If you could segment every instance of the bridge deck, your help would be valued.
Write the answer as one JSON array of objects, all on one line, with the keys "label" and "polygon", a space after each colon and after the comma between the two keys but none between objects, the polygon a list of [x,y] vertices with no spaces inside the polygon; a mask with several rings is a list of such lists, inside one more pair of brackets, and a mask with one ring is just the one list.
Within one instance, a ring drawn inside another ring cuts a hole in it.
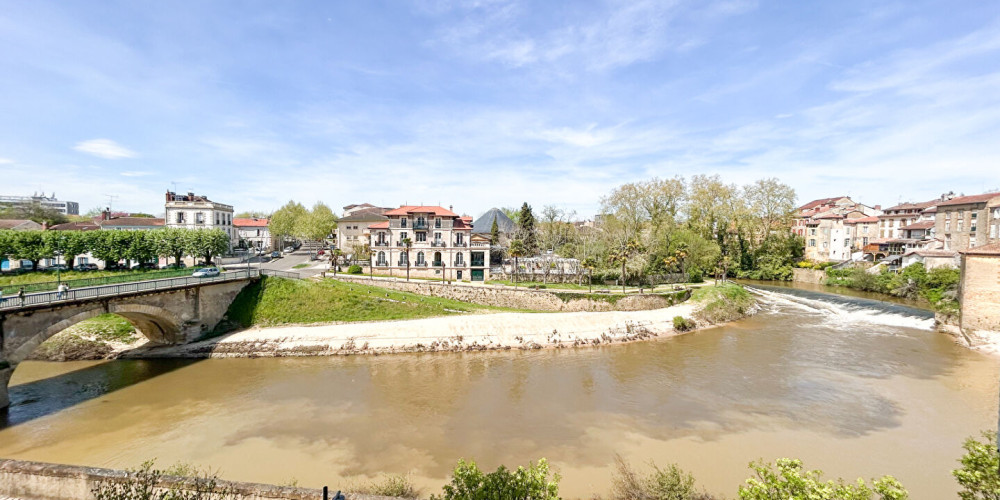
[{"label": "bridge deck", "polygon": [[288,273],[254,269],[242,269],[222,273],[218,276],[212,277],[184,277],[132,282],[71,289],[64,293],[56,291],[25,294],[23,300],[15,296],[4,296],[0,301],[0,311],[10,311],[35,306],[43,306],[127,295],[138,293],[194,287],[212,283],[251,279],[264,275],[280,275],[291,278],[298,278],[297,273]]}]

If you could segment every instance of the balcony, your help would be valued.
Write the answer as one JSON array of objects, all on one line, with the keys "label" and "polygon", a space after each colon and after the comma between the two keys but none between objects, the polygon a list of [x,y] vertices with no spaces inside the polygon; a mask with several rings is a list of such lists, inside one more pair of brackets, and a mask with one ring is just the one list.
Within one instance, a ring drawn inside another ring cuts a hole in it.
[{"label": "balcony", "polygon": [[457,242],[453,245],[456,247],[466,247],[467,245],[467,243],[463,242]]},{"label": "balcony", "polygon": [[471,266],[474,267],[485,267],[484,262],[484,260],[472,260]]},{"label": "balcony", "polygon": [[397,267],[406,267],[408,263],[405,261],[400,261],[397,263]]},{"label": "balcony", "polygon": [[446,242],[441,240],[431,241],[431,246],[434,247],[444,247],[446,246]]},{"label": "balcony", "polygon": [[443,261],[435,261],[431,264],[435,267],[443,267]]},{"label": "balcony", "polygon": [[454,267],[462,268],[466,266],[466,263],[463,261],[457,261],[455,262],[454,263]]},{"label": "balcony", "polygon": [[376,247],[388,247],[389,245],[389,243],[385,241],[376,241],[375,244]]},{"label": "balcony", "polygon": [[427,262],[419,262],[415,264],[415,267],[427,267]]},{"label": "balcony", "polygon": [[412,227],[414,229],[427,229],[428,225],[426,221],[415,221]]},{"label": "balcony", "polygon": [[375,267],[381,268],[385,268],[389,266],[388,263],[389,262],[376,262],[375,265]]}]

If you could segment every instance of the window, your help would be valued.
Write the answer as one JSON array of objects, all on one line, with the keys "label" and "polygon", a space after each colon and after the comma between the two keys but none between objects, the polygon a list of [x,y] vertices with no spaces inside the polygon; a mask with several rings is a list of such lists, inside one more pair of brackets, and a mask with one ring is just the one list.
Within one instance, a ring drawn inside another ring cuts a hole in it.
[{"label": "window", "polygon": [[844,247],[849,247],[850,245],[850,238],[845,238],[844,241]]},{"label": "window", "polygon": [[975,233],[977,229],[977,213],[973,212],[971,215],[970,228],[970,233]]},{"label": "window", "polygon": [[998,227],[997,225],[993,225],[991,226],[990,227],[990,233],[989,238],[996,238],[997,236],[997,231]]},{"label": "window", "polygon": [[404,251],[400,253],[398,263],[399,266],[404,266],[408,264],[408,252]]},{"label": "window", "polygon": [[435,242],[440,242],[441,240],[441,233],[439,232],[435,232],[434,234],[434,238]]},{"label": "window", "polygon": [[380,251],[378,254],[377,259],[377,264],[375,264],[379,266],[383,266],[387,265],[386,257],[384,251]]},{"label": "window", "polygon": [[889,219],[888,223],[888,227],[891,228],[895,227],[894,226],[894,221],[893,219]]},{"label": "window", "polygon": [[460,270],[458,271],[457,272],[457,279],[460,280],[461,280],[463,275],[461,270]]},{"label": "window", "polygon": [[441,228],[441,220],[440,218],[436,218],[435,221],[435,228]]},{"label": "window", "polygon": [[810,239],[809,242],[809,246],[811,247],[815,247],[816,245],[816,240],[814,239]]},{"label": "window", "polygon": [[993,218],[998,219],[1000,219],[1000,207],[998,207],[993,209]]},{"label": "window", "polygon": [[950,250],[952,246],[951,236],[950,235],[946,235],[945,242],[945,249],[946,249]]},{"label": "window", "polygon": [[957,220],[956,229],[959,233],[963,231],[964,223],[964,217],[959,217]]},{"label": "window", "polygon": [[401,218],[400,221],[400,227],[402,228],[406,228],[407,226],[407,219],[405,218]]},{"label": "window", "polygon": [[416,232],[416,241],[419,242],[426,242],[426,232]]},{"label": "window", "polygon": [[827,249],[829,245],[829,243],[825,241],[824,241],[822,245],[823,250],[824,249]]},{"label": "window", "polygon": [[485,264],[485,252],[471,252],[471,265],[475,267],[483,267]]},{"label": "window", "polygon": [[461,233],[457,233],[456,236],[456,244],[461,245],[463,242],[463,234]]},{"label": "window", "polygon": [[196,214],[196,224],[204,224],[204,220],[205,220],[203,212],[199,212],[197,213]]},{"label": "window", "polygon": [[869,239],[866,237],[864,237],[863,240],[863,245],[866,246],[868,245]]},{"label": "window", "polygon": [[176,223],[184,223],[185,221],[184,212],[177,212],[176,215]]},{"label": "window", "polygon": [[417,265],[420,265],[425,263],[425,257],[424,252],[418,252],[416,261]]},{"label": "window", "polygon": [[458,265],[462,265],[464,262],[464,258],[462,253],[458,253],[455,257],[455,264]]}]

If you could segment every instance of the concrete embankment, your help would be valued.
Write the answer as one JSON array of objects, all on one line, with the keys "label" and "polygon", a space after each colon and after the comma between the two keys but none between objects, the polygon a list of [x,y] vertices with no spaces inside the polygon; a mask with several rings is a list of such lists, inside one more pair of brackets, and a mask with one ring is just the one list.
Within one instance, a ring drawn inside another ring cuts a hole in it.
[{"label": "concrete embankment", "polygon": [[[0,459],[0,498],[5,496],[26,500],[90,500],[96,498],[93,491],[102,484],[107,485],[124,482],[127,476],[127,472],[118,470],[36,462]],[[296,487],[287,487],[264,484],[216,480],[215,492],[229,491],[246,500],[322,500],[322,490]],[[172,490],[189,493],[195,492],[195,486],[190,478],[163,476],[157,486],[158,491]],[[386,500],[390,497],[345,493],[347,500]]]}]

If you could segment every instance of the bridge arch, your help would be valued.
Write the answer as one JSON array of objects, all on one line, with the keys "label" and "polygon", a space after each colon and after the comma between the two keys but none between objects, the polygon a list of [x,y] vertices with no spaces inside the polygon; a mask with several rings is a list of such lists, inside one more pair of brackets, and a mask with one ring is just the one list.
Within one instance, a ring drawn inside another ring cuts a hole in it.
[{"label": "bridge arch", "polygon": [[180,332],[179,326],[183,322],[168,310],[156,306],[136,304],[120,304],[107,306],[99,305],[77,313],[55,323],[34,335],[17,347],[13,352],[6,356],[7,362],[15,366],[26,358],[39,346],[44,342],[55,335],[76,324],[106,313],[113,313],[126,319],[143,335],[153,343],[164,344],[176,342],[178,336]]}]

